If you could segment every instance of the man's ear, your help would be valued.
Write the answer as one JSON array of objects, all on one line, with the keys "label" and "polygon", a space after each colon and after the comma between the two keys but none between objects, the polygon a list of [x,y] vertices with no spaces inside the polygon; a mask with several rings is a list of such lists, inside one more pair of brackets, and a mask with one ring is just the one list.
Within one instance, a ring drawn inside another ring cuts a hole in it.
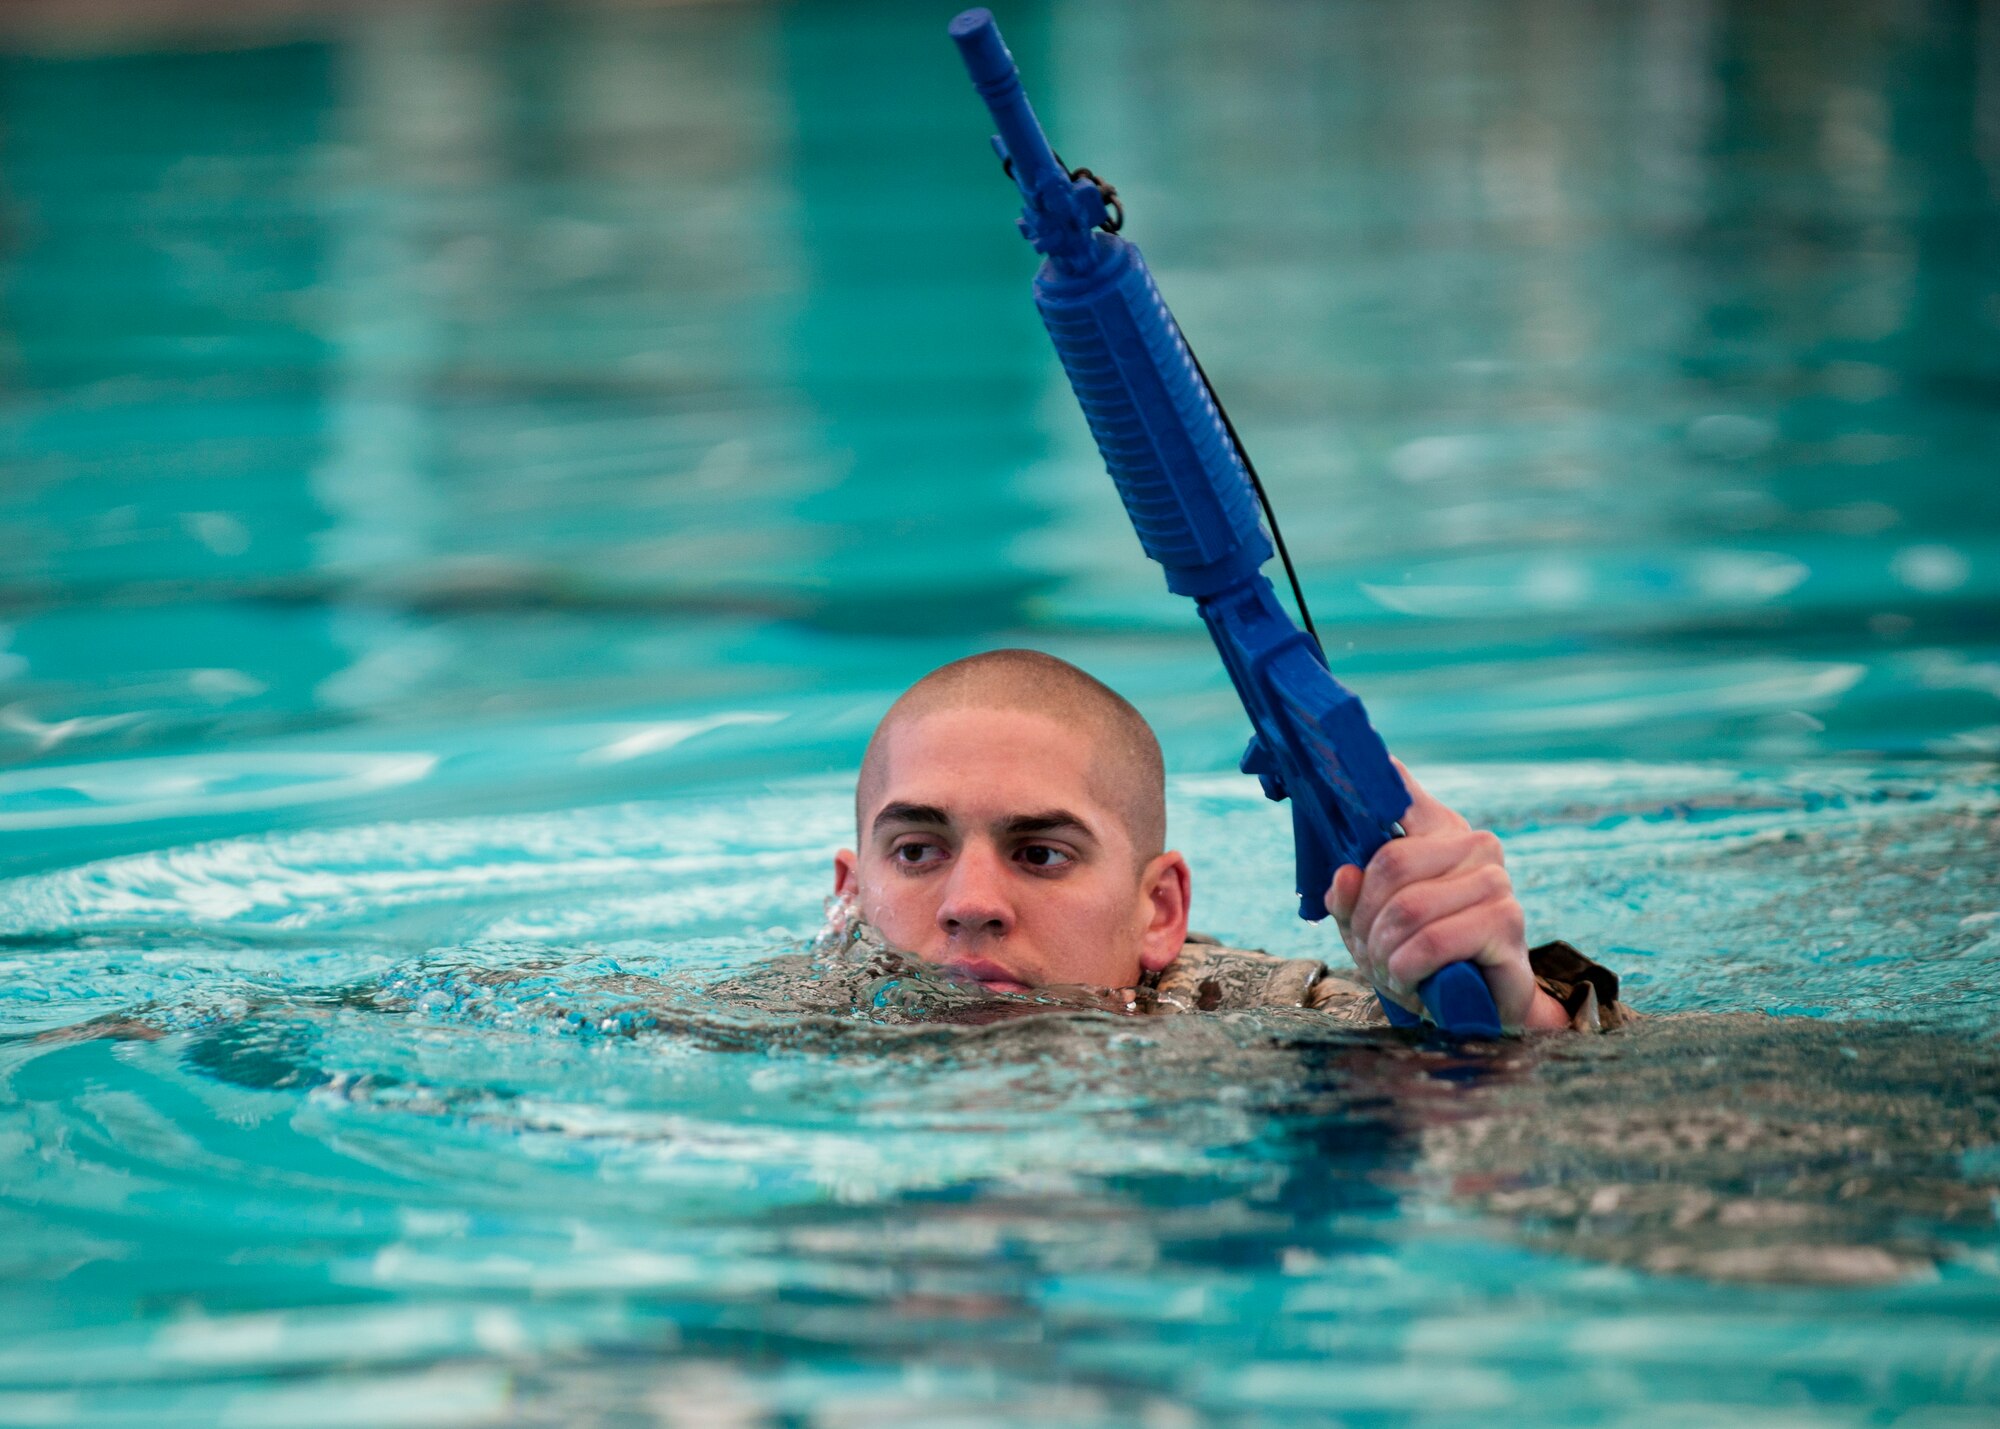
[{"label": "man's ear", "polygon": [[841,849],[834,856],[834,892],[836,897],[849,898],[859,895],[858,858],[852,850]]},{"label": "man's ear", "polygon": [[1141,928],[1140,962],[1145,971],[1158,972],[1172,964],[1182,950],[1187,935],[1191,893],[1191,871],[1180,853],[1169,850],[1150,861],[1141,877],[1141,914],[1145,921]]}]

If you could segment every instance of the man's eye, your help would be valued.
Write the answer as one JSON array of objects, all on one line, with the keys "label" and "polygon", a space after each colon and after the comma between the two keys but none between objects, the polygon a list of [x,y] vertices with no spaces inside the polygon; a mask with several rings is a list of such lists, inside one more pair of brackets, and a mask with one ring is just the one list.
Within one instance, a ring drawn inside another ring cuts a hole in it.
[{"label": "man's eye", "polygon": [[1045,845],[1027,845],[1021,849],[1018,856],[1031,867],[1043,869],[1052,869],[1064,866],[1075,861],[1073,856],[1063,850]]},{"label": "man's eye", "polygon": [[919,866],[933,862],[943,856],[943,851],[934,845],[922,843],[907,843],[899,845],[892,849],[891,856],[894,861],[910,866]]}]

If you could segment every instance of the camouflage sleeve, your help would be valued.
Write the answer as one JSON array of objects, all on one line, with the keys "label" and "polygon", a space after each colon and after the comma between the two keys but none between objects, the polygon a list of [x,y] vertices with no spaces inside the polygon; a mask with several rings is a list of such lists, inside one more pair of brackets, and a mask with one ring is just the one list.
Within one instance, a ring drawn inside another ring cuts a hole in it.
[{"label": "camouflage sleeve", "polygon": [[[1539,986],[1566,1009],[1572,1030],[1587,1032],[1610,1032],[1635,1019],[1636,1014],[1618,999],[1618,975],[1587,957],[1567,942],[1555,941],[1532,948],[1528,955]],[[1387,1025],[1371,987],[1345,972],[1329,972],[1311,988],[1310,1005],[1352,1026]]]},{"label": "camouflage sleeve", "polygon": [[1616,973],[1591,959],[1565,941],[1554,941],[1529,949],[1530,964],[1540,988],[1564,1007],[1574,1030],[1590,1032],[1613,1031],[1637,1017],[1619,998],[1620,981]]},{"label": "camouflage sleeve", "polygon": [[[1348,971],[1336,971],[1313,959],[1282,959],[1260,951],[1230,947],[1207,935],[1190,934],[1179,959],[1150,982],[1151,1010],[1168,1013],[1270,1007],[1310,1007],[1350,1026],[1380,1026],[1388,1022],[1371,987]],[[1554,941],[1530,949],[1529,959],[1539,987],[1566,1009],[1573,1031],[1612,1032],[1637,1016],[1619,1000],[1619,977],[1566,942]]]}]

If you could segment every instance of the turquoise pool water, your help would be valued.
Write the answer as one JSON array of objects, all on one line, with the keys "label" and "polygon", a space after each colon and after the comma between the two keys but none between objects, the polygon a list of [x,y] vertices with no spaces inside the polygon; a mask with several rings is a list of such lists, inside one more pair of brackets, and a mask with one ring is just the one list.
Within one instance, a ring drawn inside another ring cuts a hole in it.
[{"label": "turquoise pool water", "polygon": [[1001,12],[1063,152],[1104,172],[1269,480],[1337,665],[1426,782],[1504,835],[1534,930],[1597,950],[1654,1018],[1626,1037],[1453,1053],[1271,1015],[1143,1023],[1044,1007],[980,1008],[919,976],[856,988],[803,962],[866,731],[901,683],[973,648],[1029,643],[1080,661],[1137,700],[1163,733],[1202,926],[1276,951],[1331,951],[1289,913],[1286,821],[1231,772],[1245,730],[1202,633],[1139,554],[1027,302],[1028,262],[936,7],[908,4],[248,6],[225,18],[114,4],[0,14],[0,1312],[0,1424],[1672,1423],[1972,1425],[2000,1409],[2000,1050],[2000,767],[2000,15],[1993,6],[1076,4]]}]

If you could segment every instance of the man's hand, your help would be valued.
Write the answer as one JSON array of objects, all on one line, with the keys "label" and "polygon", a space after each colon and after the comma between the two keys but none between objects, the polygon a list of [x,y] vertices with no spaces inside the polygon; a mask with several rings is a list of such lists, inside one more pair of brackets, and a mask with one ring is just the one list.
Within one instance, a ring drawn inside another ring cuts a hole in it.
[{"label": "man's hand", "polygon": [[1498,837],[1488,831],[1472,829],[1464,818],[1430,796],[1401,763],[1395,761],[1413,800],[1402,821],[1407,836],[1384,844],[1364,870],[1348,864],[1338,869],[1325,899],[1356,965],[1381,995],[1420,1015],[1423,1009],[1414,989],[1427,977],[1452,962],[1473,961],[1487,982],[1504,1027],[1510,1030],[1568,1027],[1568,1017],[1561,1005],[1538,988],[1529,965],[1522,909],[1514,897]]}]

